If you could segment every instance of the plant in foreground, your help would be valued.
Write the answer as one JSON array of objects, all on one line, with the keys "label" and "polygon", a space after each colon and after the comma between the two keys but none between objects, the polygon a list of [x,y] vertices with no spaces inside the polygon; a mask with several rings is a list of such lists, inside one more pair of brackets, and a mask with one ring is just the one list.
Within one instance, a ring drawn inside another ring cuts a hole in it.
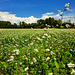
[{"label": "plant in foreground", "polygon": [[66,3],[68,4],[65,4],[65,7],[62,13],[61,10],[58,10],[59,14],[61,17],[61,22],[63,20],[63,16],[65,12],[65,11],[69,11],[69,7],[68,9],[70,3]]}]

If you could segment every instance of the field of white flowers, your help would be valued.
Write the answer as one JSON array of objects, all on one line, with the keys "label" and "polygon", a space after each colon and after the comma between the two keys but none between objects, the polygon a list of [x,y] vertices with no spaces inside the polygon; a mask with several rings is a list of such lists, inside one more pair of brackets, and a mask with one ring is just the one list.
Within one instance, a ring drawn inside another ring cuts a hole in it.
[{"label": "field of white flowers", "polygon": [[75,71],[75,29],[1,29],[0,32],[0,75],[74,75]]}]

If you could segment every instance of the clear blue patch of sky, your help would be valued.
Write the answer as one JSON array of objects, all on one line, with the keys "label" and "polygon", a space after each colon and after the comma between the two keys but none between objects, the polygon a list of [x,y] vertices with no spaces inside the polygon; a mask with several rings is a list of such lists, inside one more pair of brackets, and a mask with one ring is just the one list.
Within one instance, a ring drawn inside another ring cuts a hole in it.
[{"label": "clear blue patch of sky", "polygon": [[10,12],[12,14],[16,14],[17,17],[28,17],[33,16],[38,18],[42,16],[42,14],[49,12],[54,12],[56,14],[59,12],[56,10],[62,10],[63,11],[65,3],[70,3],[70,9],[75,9],[75,0],[0,0],[0,11],[5,12]]}]

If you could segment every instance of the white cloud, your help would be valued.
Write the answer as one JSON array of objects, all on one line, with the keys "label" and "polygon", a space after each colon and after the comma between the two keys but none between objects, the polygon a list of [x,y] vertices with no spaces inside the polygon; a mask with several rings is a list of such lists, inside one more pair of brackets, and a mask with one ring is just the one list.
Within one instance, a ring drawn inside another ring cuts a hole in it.
[{"label": "white cloud", "polygon": [[54,14],[52,11],[51,13],[47,13],[43,14],[42,15],[41,19],[45,19],[51,17],[52,14]]},{"label": "white cloud", "polygon": [[49,13],[49,12],[42,15],[48,15],[55,14],[53,12]]},{"label": "white cloud", "polygon": [[27,23],[35,23],[37,20],[38,19],[32,16],[28,17],[22,17],[24,18],[20,17],[16,17],[16,14],[11,14],[8,12],[0,12],[0,20],[6,21],[10,21],[12,23],[17,23],[17,24],[21,21],[23,21]]},{"label": "white cloud", "polygon": [[[63,22],[68,22],[66,21],[71,20],[72,23],[75,23],[75,15],[73,14],[65,14],[63,17]],[[53,13],[49,14],[45,13],[47,14],[43,14],[41,18],[41,19],[45,19],[50,17],[54,17],[52,18],[59,20],[57,19],[61,19],[61,16],[59,14],[55,14]]]},{"label": "white cloud", "polygon": [[[17,23],[17,24],[21,21],[22,22],[23,21],[27,23],[36,23],[37,21],[37,20],[41,19],[45,19],[50,17],[54,17],[54,19],[61,19],[60,15],[58,14],[54,14],[53,12],[49,13],[42,14],[42,17],[40,18],[35,18],[34,16],[26,17],[16,17],[16,14],[11,14],[8,12],[1,12],[0,10],[0,20],[6,21],[10,21],[12,23]],[[71,22],[74,23],[75,23],[75,15],[73,14],[68,14],[63,16],[63,21],[69,21],[67,20],[71,19]],[[71,18],[70,19],[70,17],[71,17]]]}]

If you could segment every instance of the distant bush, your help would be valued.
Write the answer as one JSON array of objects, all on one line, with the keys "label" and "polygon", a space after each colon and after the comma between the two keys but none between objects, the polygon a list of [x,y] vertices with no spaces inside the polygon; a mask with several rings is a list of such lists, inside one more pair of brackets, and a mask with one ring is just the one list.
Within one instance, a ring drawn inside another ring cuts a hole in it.
[{"label": "distant bush", "polygon": [[60,26],[60,28],[64,28],[64,26]]}]

